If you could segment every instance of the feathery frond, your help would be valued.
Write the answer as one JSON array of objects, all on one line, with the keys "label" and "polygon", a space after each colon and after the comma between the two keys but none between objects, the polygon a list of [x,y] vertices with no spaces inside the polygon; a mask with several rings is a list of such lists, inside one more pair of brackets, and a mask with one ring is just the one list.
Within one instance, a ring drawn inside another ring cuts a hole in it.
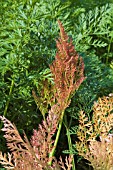
[{"label": "feathery frond", "polygon": [[[88,117],[82,111],[80,112],[79,123],[79,128],[77,133],[79,141],[79,142],[76,143],[76,147],[80,155],[84,157],[86,159],[91,162],[91,164],[95,170],[99,170],[101,169],[106,170],[110,170],[110,168],[113,168],[113,136],[112,132],[113,128],[113,96],[109,97],[98,98],[98,102],[96,102],[94,103],[92,120],[88,120]],[[99,140],[97,140],[97,137],[99,137]]]},{"label": "feathery frond", "polygon": [[[1,152],[0,155],[0,162],[4,167],[8,169],[21,170],[34,170],[41,170],[44,168],[48,170],[52,170],[53,168],[53,167],[48,165],[49,160],[53,160],[55,159],[51,157],[50,159],[49,154],[53,147],[53,142],[52,137],[54,134],[56,130],[58,121],[58,114],[53,114],[53,111],[55,111],[55,106],[53,106],[53,107],[50,111],[46,120],[45,122],[44,120],[42,125],[39,125],[39,127],[38,131],[34,129],[34,133],[31,139],[31,145],[29,142],[25,134],[24,135],[24,139],[22,139],[18,132],[18,131],[14,125],[8,120],[4,117],[0,116],[0,118],[3,122],[4,124],[4,128],[2,128],[2,131],[6,132],[5,133],[4,137],[6,138],[7,144],[8,147],[11,152],[11,154],[8,153],[8,155],[4,154],[4,157]],[[60,169],[58,164],[54,161],[54,170],[57,166],[57,170],[58,168]]]},{"label": "feathery frond", "polygon": [[49,112],[48,116],[45,121],[43,121],[42,125],[39,125],[39,127],[38,131],[36,130],[35,129],[33,135],[31,139],[31,143],[35,152],[36,155],[38,159],[42,160],[46,163],[47,163],[53,159],[51,156],[49,159],[49,154],[53,148],[53,144],[54,140],[52,138],[55,133],[55,131],[56,131],[59,118],[56,110],[59,107],[56,105],[54,105]]},{"label": "feathery frond", "polygon": [[8,147],[11,152],[11,154],[8,154],[8,160],[7,158],[4,154],[4,157],[1,153],[0,157],[0,161],[3,165],[5,168],[9,167],[9,169],[19,169],[21,170],[22,168],[26,170],[25,167],[29,167],[29,169],[33,168],[36,169],[36,167],[39,167],[43,165],[43,163],[37,159],[34,153],[33,149],[28,140],[25,134],[24,135],[24,139],[22,139],[16,127],[8,120],[4,117],[0,116],[0,118],[3,122],[4,124],[4,128],[2,128],[2,131],[6,132],[5,133],[4,137],[6,138],[7,144]]},{"label": "feathery frond", "polygon": [[72,40],[70,40],[68,36],[65,32],[63,27],[60,21],[58,21],[58,22],[60,29],[60,38],[56,41],[58,50],[54,61],[50,67],[51,71],[53,75],[54,81],[55,97],[57,101],[63,110],[70,104],[70,99],[74,93],[79,87],[82,82],[83,82],[84,78],[84,64],[82,59],[77,53],[74,48],[74,45],[72,44]]}]

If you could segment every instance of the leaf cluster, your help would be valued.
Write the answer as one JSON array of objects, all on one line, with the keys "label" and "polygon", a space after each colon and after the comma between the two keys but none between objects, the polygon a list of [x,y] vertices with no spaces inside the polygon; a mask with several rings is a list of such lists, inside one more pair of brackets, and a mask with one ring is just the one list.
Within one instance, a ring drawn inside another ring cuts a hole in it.
[{"label": "leaf cluster", "polygon": [[76,143],[76,147],[77,149],[79,154],[83,156],[85,159],[89,160],[91,164],[95,170],[103,169],[108,169],[108,170],[113,167],[113,161],[112,163],[113,155],[113,151],[112,153],[113,145],[113,137],[112,133],[113,123],[113,98],[112,96],[110,97],[106,97],[100,98],[99,97],[98,102],[95,102],[93,108],[92,119],[89,119],[87,115],[82,111],[80,112],[79,123],[79,127],[77,133],[78,139],[80,140]]},{"label": "leaf cluster", "polygon": [[93,9],[94,10],[90,10],[87,12],[81,13],[77,19],[75,24],[74,25],[74,31],[75,43],[77,47],[77,50],[84,52],[87,51],[87,52],[91,51],[95,51],[95,54],[99,56],[99,57],[102,61],[103,62],[107,64],[111,62],[113,55],[112,57],[113,35],[113,17],[112,19],[113,13],[113,4],[111,3],[112,4],[107,4],[103,6],[99,7],[98,6]]}]

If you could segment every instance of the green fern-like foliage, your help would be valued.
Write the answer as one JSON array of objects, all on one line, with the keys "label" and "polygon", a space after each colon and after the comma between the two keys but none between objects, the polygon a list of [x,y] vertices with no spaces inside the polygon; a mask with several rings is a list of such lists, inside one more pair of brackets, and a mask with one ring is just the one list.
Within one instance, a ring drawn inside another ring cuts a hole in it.
[{"label": "green fern-like foliage", "polygon": [[111,62],[112,58],[113,32],[112,28],[113,26],[113,4],[111,3],[112,4],[107,4],[103,6],[94,8],[95,9],[88,11],[86,14],[85,12],[81,14],[80,15],[76,20],[74,27],[74,33],[77,34],[73,36],[75,36],[75,43],[77,47],[77,50],[84,52],[86,51],[95,50],[96,55],[98,55],[100,59],[102,59],[103,62],[107,63],[107,64]]}]

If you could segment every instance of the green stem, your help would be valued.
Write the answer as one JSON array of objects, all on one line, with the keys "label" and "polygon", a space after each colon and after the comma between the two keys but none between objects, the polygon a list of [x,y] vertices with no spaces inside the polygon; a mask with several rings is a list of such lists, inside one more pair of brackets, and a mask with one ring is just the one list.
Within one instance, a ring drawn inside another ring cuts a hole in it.
[{"label": "green stem", "polygon": [[106,58],[106,64],[108,64],[108,60],[110,51],[110,48],[111,44],[109,42],[108,49],[108,54]]},{"label": "green stem", "polygon": [[4,110],[4,114],[2,115],[6,116],[9,105],[10,100],[14,86],[14,80],[12,78],[12,80],[9,93],[8,99],[6,103],[5,109]]},{"label": "green stem", "polygon": [[[7,111],[9,106],[10,100],[14,86],[14,80],[12,79],[9,93],[8,99],[6,103],[6,105],[4,111],[3,116],[6,116],[7,115]],[[3,123],[0,124],[0,130],[2,127]]]},{"label": "green stem", "polygon": [[[67,131],[66,135],[67,133],[68,142],[69,150],[72,151],[72,142],[69,130],[68,125],[67,118],[66,114],[64,118],[65,118],[65,123],[64,124],[66,128],[66,133]],[[70,152],[70,154],[72,157],[72,170],[76,170],[74,159],[73,153],[72,155]]]},{"label": "green stem", "polygon": [[109,42],[107,53],[108,54],[106,60],[106,64],[108,64],[108,60],[111,47],[112,39],[112,37]]},{"label": "green stem", "polygon": [[[72,150],[72,143],[69,131],[69,129],[66,129],[67,133],[68,142],[69,148],[69,150]],[[72,170],[76,170],[75,165],[74,157],[72,153],[71,156],[72,154]]]},{"label": "green stem", "polygon": [[[61,115],[61,118],[59,124],[58,130],[56,136],[56,137],[53,148],[50,154],[49,155],[50,158],[54,156],[55,150],[56,149],[59,138],[62,126],[63,119],[64,115],[64,110]],[[47,164],[51,165],[52,163],[52,161],[51,161]]]}]

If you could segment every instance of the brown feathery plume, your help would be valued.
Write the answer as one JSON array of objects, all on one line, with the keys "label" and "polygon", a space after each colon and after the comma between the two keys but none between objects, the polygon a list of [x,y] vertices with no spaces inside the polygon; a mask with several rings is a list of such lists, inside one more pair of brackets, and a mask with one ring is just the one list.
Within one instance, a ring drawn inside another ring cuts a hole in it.
[{"label": "brown feathery plume", "polygon": [[41,112],[43,116],[45,116],[45,112],[46,114],[48,110],[48,105],[52,106],[53,105],[56,103],[58,103],[59,104],[61,108],[61,112],[67,108],[69,104],[70,104],[72,95],[73,95],[85,78],[84,75],[84,63],[82,59],[77,53],[72,42],[72,39],[69,39],[68,35],[66,34],[64,29],[60,21],[58,21],[58,22],[60,29],[60,38],[56,41],[57,49],[58,49],[55,58],[54,62],[50,65],[50,69],[53,76],[54,84],[51,84],[46,78],[43,82],[43,89],[41,89],[39,97],[38,97],[33,89],[32,93],[34,98],[37,105]]},{"label": "brown feathery plume", "polygon": [[44,166],[44,163],[37,159],[36,155],[34,153],[33,149],[28,140],[25,134],[24,135],[24,139],[22,139],[18,132],[18,131],[14,125],[8,120],[4,117],[0,116],[0,118],[3,122],[4,124],[4,128],[1,130],[5,132],[4,138],[5,136],[7,143],[7,145],[11,153],[10,155],[8,152],[8,158],[5,153],[3,157],[2,152],[0,155],[0,162],[3,166],[9,170],[9,169],[20,170],[24,169],[25,170],[30,169],[28,170],[32,169],[37,170],[35,169],[43,170],[40,168]]},{"label": "brown feathery plume", "polygon": [[61,156],[60,159],[59,163],[62,169],[65,170],[71,170],[72,166],[72,164],[73,156],[71,155],[69,155],[68,159],[66,156],[65,161],[65,163],[63,162]]},{"label": "brown feathery plume", "polygon": [[53,75],[54,81],[54,93],[56,101],[60,105],[61,109],[61,110],[65,110],[65,109],[70,103],[70,99],[74,93],[79,87],[82,82],[83,82],[84,78],[84,63],[82,59],[77,53],[74,48],[74,46],[72,43],[72,41],[65,32],[63,27],[60,21],[58,21],[58,22],[60,29],[60,37],[56,42],[58,50],[54,61],[51,66],[50,64],[50,69]]},{"label": "brown feathery plume", "polygon": [[[64,28],[60,21],[58,21],[58,22],[60,29],[60,37],[56,42],[57,48],[57,52],[55,58],[55,59],[51,65],[50,66],[51,73],[53,74],[53,78],[54,82],[53,88],[54,100],[58,105],[60,109],[58,114],[59,114],[60,119],[59,120],[59,125],[54,144],[54,147],[51,153],[50,152],[50,157],[54,155],[57,145],[60,133],[62,126],[63,119],[65,110],[69,105],[71,101],[72,96],[79,87],[85,78],[84,75],[84,63],[82,59],[77,53],[74,48],[74,46],[72,43],[72,41],[65,32]],[[48,163],[51,165],[52,162]]]},{"label": "brown feathery plume", "polygon": [[91,141],[89,147],[89,148],[86,153],[85,158],[90,161],[92,166],[93,166],[94,170],[112,170],[113,168],[113,136],[112,134],[108,134],[110,135],[106,136],[106,138],[102,138],[101,136],[101,141]]},{"label": "brown feathery plume", "polygon": [[[82,110],[80,113],[79,122],[79,128],[77,132],[77,137],[78,135],[79,142],[76,143],[76,147],[78,151],[79,154],[89,161],[90,161],[92,166],[93,166],[94,170],[111,170],[113,167],[113,136],[112,132],[113,128],[113,96],[109,97],[106,97],[100,98],[99,97],[98,102],[95,102],[93,108],[93,115],[92,120],[89,120],[85,113],[84,114]],[[99,137],[99,141],[98,142],[97,137]]]},{"label": "brown feathery plume", "polygon": [[[113,96],[109,97],[106,97],[100,98],[97,100],[99,101],[94,103],[93,112],[94,110],[93,116],[94,124],[93,122],[94,131],[102,137],[106,136],[110,133],[109,132],[113,127]],[[98,127],[97,125],[98,123]]]},{"label": "brown feathery plume", "polygon": [[[5,154],[0,153],[0,163],[5,167],[3,168],[18,170],[41,170],[45,169],[50,170],[57,169],[55,170],[60,170],[60,168],[57,162],[54,161],[54,169],[53,167],[48,165],[48,163],[50,160],[54,160],[54,159],[49,157],[49,153],[53,147],[53,142],[52,137],[56,131],[58,119],[58,114],[54,115],[51,108],[51,111],[50,111],[46,121],[43,121],[43,124],[39,126],[39,130],[38,131],[34,130],[34,133],[31,139],[31,145],[29,142],[26,136],[27,135],[24,135],[24,139],[22,139],[18,132],[18,131],[14,125],[8,120],[4,117],[0,116],[0,118],[3,122],[4,124],[4,128],[2,128],[2,131],[6,132],[5,133],[4,137],[6,138],[7,144],[8,147],[11,153],[11,154],[8,153],[7,155]],[[55,105],[53,108],[53,112],[55,109]]]},{"label": "brown feathery plume", "polygon": [[57,105],[53,105],[46,119],[46,120],[43,121],[42,125],[39,125],[39,127],[38,131],[36,130],[34,130],[34,133],[31,139],[31,143],[35,152],[35,155],[36,153],[38,159],[45,162],[46,164],[52,160],[54,158],[52,157],[48,157],[50,152],[52,151],[53,147],[54,140],[52,138],[55,133],[55,131],[56,131],[59,118],[57,112],[59,112],[59,110],[55,110],[59,108],[58,107]]}]

